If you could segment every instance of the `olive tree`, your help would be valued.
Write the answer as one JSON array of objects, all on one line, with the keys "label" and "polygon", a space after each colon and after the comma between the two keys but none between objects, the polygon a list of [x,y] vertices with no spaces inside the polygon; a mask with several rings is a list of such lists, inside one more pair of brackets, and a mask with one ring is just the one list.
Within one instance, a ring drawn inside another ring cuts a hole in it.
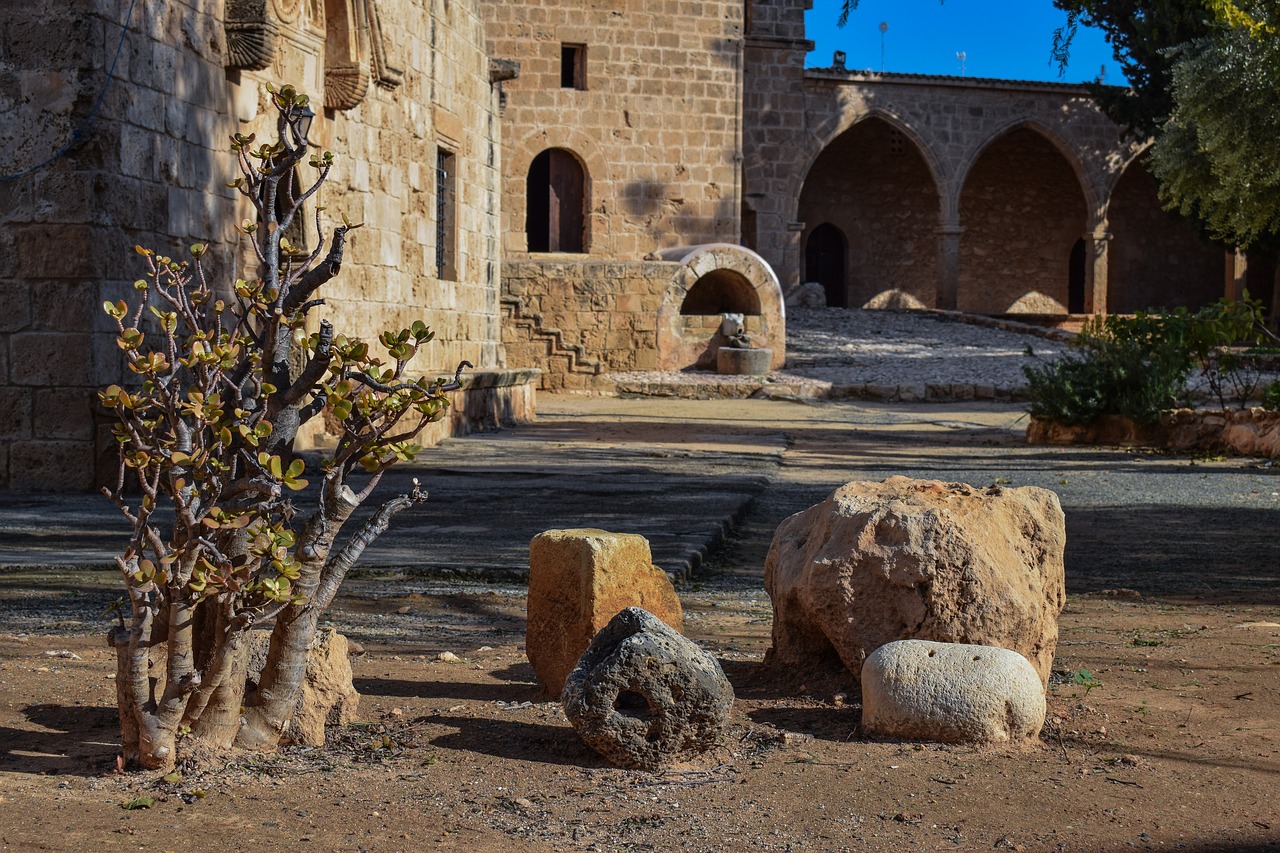
[{"label": "olive tree", "polygon": [[[239,226],[257,252],[258,276],[215,288],[206,275],[207,246],[195,244],[184,262],[138,247],[148,269],[133,298],[103,305],[118,327],[118,344],[135,379],[100,391],[101,403],[114,414],[120,464],[118,478],[105,490],[133,529],[129,544],[116,559],[128,597],[108,638],[117,651],[117,693],[125,762],[165,770],[188,750],[276,749],[301,693],[307,654],[319,621],[353,563],[398,512],[427,498],[415,479],[412,490],[389,498],[343,538],[343,529],[389,467],[420,452],[413,440],[426,425],[443,417],[465,361],[449,381],[410,377],[409,363],[434,334],[422,323],[381,335],[377,346],[336,333],[327,319],[308,326],[308,318],[325,303],[318,290],[339,273],[351,222],[333,228],[327,251],[322,240],[309,254],[285,237],[306,200],[315,201],[335,162],[331,152],[311,153],[300,124],[308,100],[291,87],[269,88],[276,113],[274,142],[236,134],[231,147],[242,175],[233,184],[257,212]],[[300,427],[322,413],[338,441],[318,470],[310,471],[291,449]],[[273,624],[265,667],[253,695],[246,696],[247,640],[252,628]],[[310,186],[295,193],[294,173],[305,164],[315,171]],[[291,496],[308,486],[308,478],[319,479],[304,505]]]}]

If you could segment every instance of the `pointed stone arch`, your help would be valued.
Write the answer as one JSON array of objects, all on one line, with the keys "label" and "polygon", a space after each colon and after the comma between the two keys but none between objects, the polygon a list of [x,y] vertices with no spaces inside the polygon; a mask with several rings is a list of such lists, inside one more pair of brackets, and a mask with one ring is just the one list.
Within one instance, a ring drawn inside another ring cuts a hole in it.
[{"label": "pointed stone arch", "polygon": [[1048,125],[1032,117],[1023,117],[1009,121],[987,132],[959,163],[950,184],[951,196],[947,199],[945,214],[958,215],[960,198],[974,166],[993,144],[1012,133],[1021,130],[1029,130],[1039,135],[1059,153],[1073,171],[1091,216],[1096,218],[1097,212],[1101,210],[1107,193],[1106,180],[1085,167],[1082,153],[1072,146],[1063,135]]},{"label": "pointed stone arch", "polygon": [[831,123],[830,129],[810,137],[811,144],[805,153],[800,168],[791,174],[787,198],[791,201],[793,215],[798,215],[800,194],[815,163],[834,142],[856,126],[868,120],[878,120],[884,122],[903,135],[913,146],[925,163],[941,197],[947,197],[945,189],[950,183],[949,172],[929,141],[909,122],[892,110],[877,105],[863,110],[845,110],[839,114],[839,120]]},{"label": "pointed stone arch", "polygon": [[1085,172],[1067,144],[1034,121],[1020,121],[988,136],[965,162],[955,208],[964,234],[960,240],[957,308],[982,313],[1066,314],[1070,302],[1072,259],[1077,244],[1092,223],[1096,196],[1082,177]]},{"label": "pointed stone arch", "polygon": [[939,165],[917,135],[889,114],[875,109],[848,123],[811,161],[798,195],[796,220],[804,224],[800,243],[802,269],[808,268],[812,234],[821,225],[837,227],[848,242],[846,277],[841,303],[854,308],[879,304],[878,296],[890,292],[908,295],[914,302],[928,306],[935,305],[938,277],[937,231],[942,192],[938,182]]},{"label": "pointed stone arch", "polygon": [[1153,308],[1200,307],[1213,301],[1222,294],[1224,248],[1199,235],[1187,224],[1162,209],[1158,199],[1156,182],[1143,163],[1148,146],[1144,146],[1116,175],[1110,186],[1104,209],[1107,236],[1107,310],[1116,313],[1126,313]]}]

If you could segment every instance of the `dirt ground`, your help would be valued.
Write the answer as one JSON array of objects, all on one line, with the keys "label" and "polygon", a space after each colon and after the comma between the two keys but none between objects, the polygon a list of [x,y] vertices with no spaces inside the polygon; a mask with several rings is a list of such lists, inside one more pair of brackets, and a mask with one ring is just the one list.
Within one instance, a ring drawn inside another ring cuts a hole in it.
[{"label": "dirt ground", "polygon": [[[689,634],[721,657],[739,696],[726,744],[698,763],[658,775],[612,769],[580,743],[557,706],[541,698],[522,648],[522,602],[518,590],[443,587],[431,593],[346,600],[347,623],[393,618],[405,606],[437,623],[439,630],[417,642],[371,645],[354,662],[363,723],[335,732],[324,749],[291,749],[278,757],[238,756],[224,768],[169,781],[113,771],[118,737],[113,707],[113,656],[98,636],[0,636],[0,849],[73,851],[259,849],[392,850],[445,849],[726,850],[1106,850],[1138,848],[1232,851],[1280,849],[1280,625],[1275,610],[1154,602],[1098,595],[1071,598],[1064,615],[1047,727],[1037,745],[1016,751],[877,742],[860,734],[858,706],[832,694],[784,696],[757,672],[771,625],[768,599],[750,590],[687,594]],[[1071,676],[1087,668],[1099,684],[1086,692]],[[155,800],[148,809],[122,807],[141,796]],[[465,614],[485,614],[480,631]]]},{"label": "dirt ground", "polygon": [[[324,749],[288,749],[278,756],[236,755],[223,767],[168,778],[118,772],[112,655],[94,618],[80,615],[0,636],[0,849],[5,850],[641,850],[1117,850],[1280,851],[1280,597],[1276,593],[1274,551],[1265,530],[1250,541],[1252,564],[1224,569],[1225,545],[1182,552],[1181,562],[1099,559],[1106,550],[1152,552],[1196,522],[1192,497],[1179,498],[1185,515],[1113,509],[1104,479],[1163,465],[1195,494],[1205,469],[1228,478],[1254,478],[1246,463],[1139,461],[1118,452],[1064,457],[1075,468],[1022,465],[1006,475],[1024,481],[1052,476],[1069,501],[1068,604],[1063,614],[1047,723],[1039,743],[1017,750],[879,742],[860,733],[858,704],[829,685],[784,690],[759,670],[771,627],[771,606],[758,581],[759,550],[776,518],[829,487],[817,461],[847,441],[835,426],[789,439],[789,463],[740,533],[683,592],[689,635],[719,656],[737,691],[732,727],[721,747],[697,762],[658,775],[612,769],[580,743],[556,703],[544,701],[523,652],[523,592],[518,586],[369,576],[350,585],[330,618],[365,648],[353,661],[362,723],[333,732]],[[934,447],[928,460],[881,441],[877,465],[987,471],[979,451],[1002,465],[1032,458],[993,434],[939,427],[940,440],[916,423],[910,441],[954,445],[973,455],[958,460]],[[48,613],[66,596],[110,599],[113,580],[108,573],[84,571],[73,575],[7,573],[1,585]],[[1242,529],[1273,513],[1274,491],[1236,485]],[[1157,594],[1156,572],[1175,578]],[[1107,536],[1089,532],[1108,516]]]}]

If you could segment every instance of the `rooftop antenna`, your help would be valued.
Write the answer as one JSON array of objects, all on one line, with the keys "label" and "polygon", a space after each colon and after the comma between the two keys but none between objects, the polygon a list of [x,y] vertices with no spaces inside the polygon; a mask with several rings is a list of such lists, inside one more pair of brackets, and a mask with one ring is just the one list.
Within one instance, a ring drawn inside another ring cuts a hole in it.
[{"label": "rooftop antenna", "polygon": [[956,53],[956,57],[960,64],[960,76],[963,77],[965,76],[967,53],[964,51],[960,51]]},{"label": "rooftop antenna", "polygon": [[885,67],[885,34],[889,27],[888,23],[882,21],[879,25],[879,30],[881,34],[881,73],[884,73]]}]

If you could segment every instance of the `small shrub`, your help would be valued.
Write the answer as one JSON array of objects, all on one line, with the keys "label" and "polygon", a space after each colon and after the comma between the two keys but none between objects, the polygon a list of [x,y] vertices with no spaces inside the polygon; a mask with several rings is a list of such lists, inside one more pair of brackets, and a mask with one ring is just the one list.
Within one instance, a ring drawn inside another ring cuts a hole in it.
[{"label": "small shrub", "polygon": [[1031,415],[1039,419],[1067,425],[1086,424],[1105,414],[1126,416],[1143,425],[1157,422],[1161,411],[1177,404],[1193,365],[1185,341],[1190,320],[1185,311],[1162,314],[1138,314],[1132,317],[1114,316],[1090,318],[1074,342],[1072,354],[1042,367],[1025,367]]},{"label": "small shrub", "polygon": [[[1163,312],[1091,318],[1085,325],[1067,357],[1040,367],[1025,367],[1031,414],[1038,419],[1066,425],[1084,425],[1103,415],[1125,416],[1144,426],[1158,422],[1162,411],[1179,405],[1186,397],[1186,382],[1193,372],[1199,372],[1222,409],[1235,405],[1242,408],[1256,395],[1262,377],[1254,359],[1244,356],[1239,348],[1275,340],[1265,325],[1263,304],[1245,294],[1241,300],[1222,299],[1193,313],[1183,308]],[[1273,395],[1273,402],[1280,405],[1280,390]]]},{"label": "small shrub", "polygon": [[1187,338],[1190,351],[1212,394],[1224,410],[1232,405],[1243,409],[1257,393],[1261,380],[1261,372],[1255,359],[1248,357],[1251,348],[1275,341],[1265,321],[1265,308],[1260,300],[1251,299],[1246,291],[1240,300],[1221,299],[1197,312],[1193,318]]},{"label": "small shrub", "polygon": [[1275,380],[1264,387],[1261,401],[1262,407],[1270,411],[1280,411],[1280,380]]}]

